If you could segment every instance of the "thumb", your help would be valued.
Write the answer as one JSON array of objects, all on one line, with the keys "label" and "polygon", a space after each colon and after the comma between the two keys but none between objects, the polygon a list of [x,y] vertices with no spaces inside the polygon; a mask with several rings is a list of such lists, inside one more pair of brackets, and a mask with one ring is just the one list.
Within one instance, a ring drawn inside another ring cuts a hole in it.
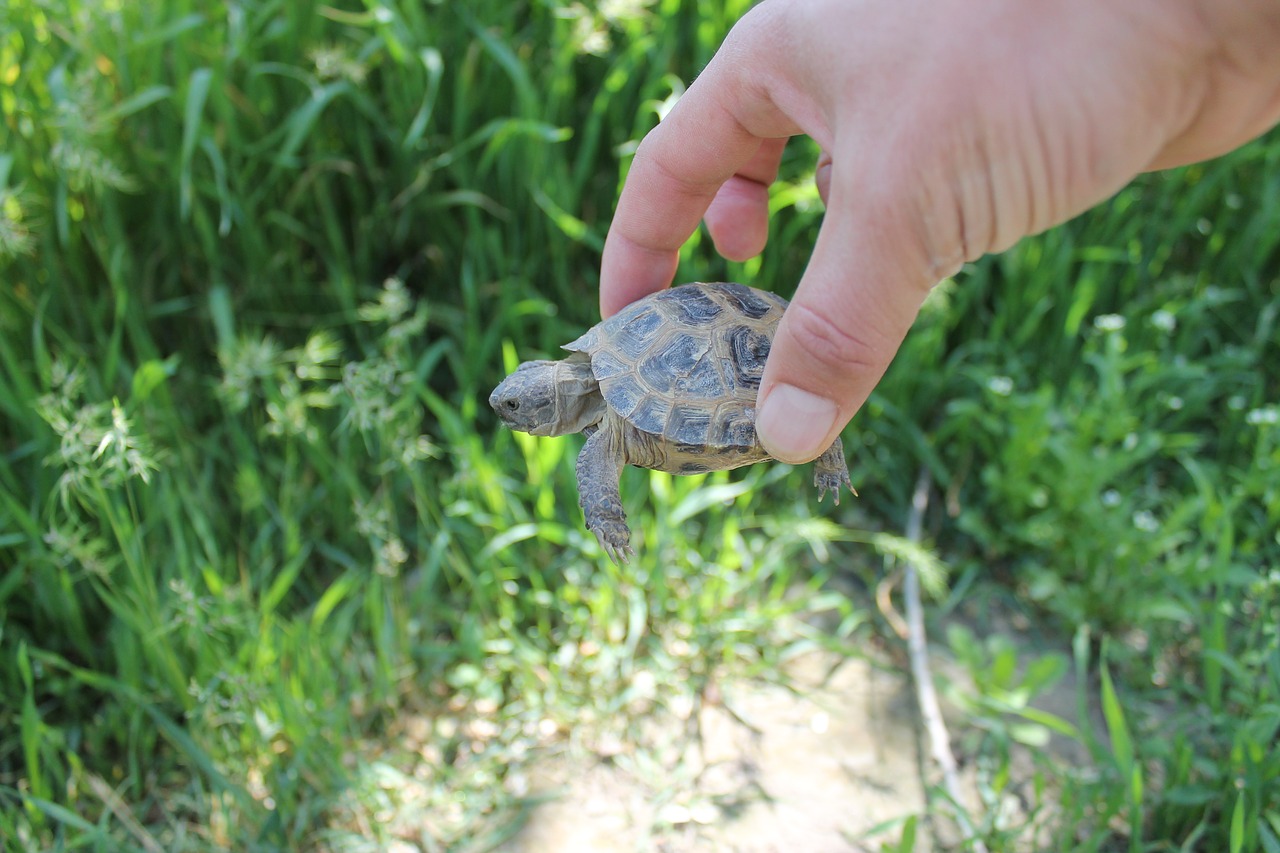
[{"label": "thumb", "polygon": [[865,401],[891,362],[933,284],[959,269],[963,249],[942,253],[955,261],[937,262],[920,219],[901,214],[910,193],[893,191],[899,184],[882,172],[863,183],[856,204],[836,161],[831,172],[830,204],[809,264],[775,335],[758,396],[757,434],[766,450],[775,458],[793,464],[812,460],[826,450]]}]

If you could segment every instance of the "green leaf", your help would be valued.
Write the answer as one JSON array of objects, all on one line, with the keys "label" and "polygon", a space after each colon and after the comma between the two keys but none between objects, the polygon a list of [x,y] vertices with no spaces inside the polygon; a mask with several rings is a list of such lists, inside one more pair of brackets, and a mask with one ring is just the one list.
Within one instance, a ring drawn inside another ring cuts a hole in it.
[{"label": "green leaf", "polygon": [[[1277,834],[1280,830],[1274,831],[1265,824],[1259,824],[1258,828],[1261,845],[1264,853],[1280,853],[1280,838]],[[1273,817],[1273,826],[1276,819],[1277,818]]]},{"label": "green leaf", "polygon": [[142,704],[142,709],[174,748],[185,755],[214,787],[217,791],[224,791],[231,794],[242,808],[255,811],[259,808],[247,790],[240,786],[234,784],[221,772],[205,750],[199,746],[186,729],[178,725],[150,704]]},{"label": "green leaf", "polygon": [[38,798],[49,798],[51,793],[44,775],[40,759],[40,749],[43,726],[35,702],[34,681],[27,644],[23,641],[19,646],[17,656],[17,665],[24,689],[21,716],[19,725],[27,782],[33,795]]},{"label": "green leaf", "polygon": [[102,118],[105,122],[113,124],[124,118],[134,114],[157,102],[168,98],[173,92],[172,87],[165,85],[156,85],[147,88],[119,102],[110,109],[103,113]]},{"label": "green leaf", "polygon": [[668,515],[669,523],[673,526],[677,526],[715,506],[729,504],[751,489],[750,481],[739,480],[727,483],[703,486],[696,489],[684,498]]},{"label": "green leaf", "polygon": [[1008,730],[1010,738],[1016,742],[1029,746],[1043,748],[1050,742],[1050,731],[1044,726],[1032,724],[1011,724]]},{"label": "green leaf", "polygon": [[1231,853],[1240,853],[1244,848],[1246,797],[1245,791],[1241,791],[1238,796],[1233,811],[1230,828],[1230,839],[1229,843]]},{"label": "green leaf", "polygon": [[260,614],[265,615],[273,613],[295,582],[310,555],[311,551],[310,547],[304,546],[288,563],[283,569],[276,574],[267,590],[260,600],[259,607]]},{"label": "green leaf", "polygon": [[439,51],[432,48],[425,48],[420,51],[419,56],[427,75],[427,85],[420,108],[405,132],[402,144],[404,148],[409,149],[417,145],[425,134],[435,107],[443,74],[443,60]]},{"label": "green leaf", "polygon": [[1074,739],[1080,739],[1080,732],[1075,726],[1055,714],[1032,707],[1023,707],[1012,712],[1027,720],[1035,723],[1059,734]]},{"label": "green leaf", "polygon": [[1113,684],[1106,661],[1105,645],[1100,667],[1103,715],[1108,728],[1113,754],[1120,769],[1127,777],[1134,763],[1134,751],[1124,713]]},{"label": "green leaf", "polygon": [[1171,804],[1188,807],[1198,807],[1214,801],[1220,796],[1219,790],[1205,785],[1191,784],[1169,788],[1162,796],[1162,800]]},{"label": "green leaf", "polygon": [[136,402],[142,402],[148,399],[154,390],[161,385],[176,372],[179,356],[175,355],[163,360],[151,359],[143,362],[135,372],[132,381],[132,388],[131,401]]},{"label": "green leaf", "polygon": [[918,815],[912,815],[906,819],[903,825],[902,832],[898,845],[898,850],[904,853],[912,853],[916,847],[916,840],[918,821]]},{"label": "green leaf", "polygon": [[353,573],[347,573],[331,584],[316,604],[312,614],[310,627],[312,631],[319,632],[332,612],[342,600],[357,587],[357,579]]},{"label": "green leaf", "polygon": [[288,116],[285,122],[287,133],[285,140],[275,158],[278,164],[289,164],[306,139],[311,134],[320,115],[335,98],[350,91],[350,84],[343,79],[326,85],[312,92],[311,97],[298,109]]},{"label": "green leaf", "polygon": [[538,525],[532,522],[512,525],[492,539],[482,552],[481,556],[487,557],[499,552],[515,543],[534,538],[538,535]]},{"label": "green leaf", "polygon": [[191,174],[191,161],[199,138],[203,112],[211,84],[213,73],[212,69],[206,67],[194,70],[189,79],[187,95],[184,107],[184,117],[180,159],[181,166],[179,183],[180,215],[185,222],[189,217],[193,198],[193,182]]},{"label": "green leaf", "polygon": [[[62,806],[43,798],[19,792],[19,796],[28,809],[34,809],[46,816],[64,825],[78,830],[87,834],[89,838],[81,839],[82,842],[97,839],[102,842],[107,841],[105,834],[98,828],[70,810]],[[103,849],[112,849],[113,845],[106,845]]]},{"label": "green leaf", "polygon": [[218,350],[224,352],[230,352],[236,341],[236,327],[229,289],[225,284],[218,283],[209,290],[209,311],[215,330]]},{"label": "green leaf", "polygon": [[161,26],[153,30],[144,30],[133,40],[132,44],[135,49],[149,45],[163,43],[174,39],[178,36],[196,29],[205,24],[207,18],[197,13],[191,13]]}]

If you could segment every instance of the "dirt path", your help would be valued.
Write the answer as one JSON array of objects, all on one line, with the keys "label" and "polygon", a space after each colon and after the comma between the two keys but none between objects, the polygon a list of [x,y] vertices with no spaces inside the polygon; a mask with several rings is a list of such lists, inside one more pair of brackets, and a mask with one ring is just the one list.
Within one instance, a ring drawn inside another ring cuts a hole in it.
[{"label": "dirt path", "polygon": [[699,712],[700,738],[688,737],[685,724],[673,718],[659,724],[652,741],[674,747],[618,756],[606,762],[594,757],[562,757],[544,762],[533,774],[533,793],[553,797],[535,809],[523,831],[503,849],[507,853],[616,853],[635,851],[741,851],[747,853],[801,850],[814,853],[879,849],[876,842],[899,834],[867,838],[866,832],[879,824],[923,812],[924,794],[917,762],[914,700],[906,678],[877,669],[868,662],[815,653],[795,661],[789,674],[802,689],[794,692],[778,686],[740,683],[723,686],[723,702]]}]

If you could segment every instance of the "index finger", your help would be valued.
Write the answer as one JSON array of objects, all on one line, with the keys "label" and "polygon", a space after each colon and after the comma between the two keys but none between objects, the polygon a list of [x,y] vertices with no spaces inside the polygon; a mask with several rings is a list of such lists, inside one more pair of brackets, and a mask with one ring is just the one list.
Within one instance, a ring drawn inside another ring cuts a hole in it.
[{"label": "index finger", "polygon": [[638,146],[604,246],[601,269],[600,308],[606,318],[634,300],[667,287],[675,275],[680,247],[696,229],[720,187],[750,162],[765,140],[793,135],[797,131],[761,90],[743,78],[744,63],[726,60],[724,47],[666,117]]}]

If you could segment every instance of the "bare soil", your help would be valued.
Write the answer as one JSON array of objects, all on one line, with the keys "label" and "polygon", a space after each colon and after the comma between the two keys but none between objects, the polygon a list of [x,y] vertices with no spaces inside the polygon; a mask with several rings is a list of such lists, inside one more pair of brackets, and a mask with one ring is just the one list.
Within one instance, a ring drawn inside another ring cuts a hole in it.
[{"label": "bare soil", "polygon": [[544,763],[533,774],[532,791],[550,798],[533,812],[523,831],[503,849],[509,853],[574,853],[628,851],[752,851],[840,851],[876,849],[876,838],[866,833],[877,825],[924,811],[924,793],[917,760],[914,701],[907,679],[863,661],[813,653],[793,663],[790,674],[799,690],[750,682],[721,685],[722,701],[697,711],[698,738],[688,738],[687,725],[673,716],[656,724],[667,728],[665,742],[690,744],[678,754],[616,757],[605,762],[594,756],[559,757]]},{"label": "bare soil", "polygon": [[[656,715],[642,745],[618,746],[617,750],[576,750],[542,759],[530,774],[530,794],[543,798],[519,834],[500,849],[505,853],[617,853],[634,851],[738,853],[876,851],[900,838],[904,818],[926,814],[926,785],[935,786],[939,777],[931,759],[922,755],[915,693],[905,669],[814,651],[789,665],[790,687],[743,681],[720,684],[719,702],[707,704],[684,720],[673,714]],[[1013,778],[997,808],[1005,825],[1024,825],[1033,769],[1029,751],[1014,752]],[[1035,701],[1036,707],[1075,721],[1076,686],[1070,676]],[[920,822],[915,850],[949,849],[960,840],[955,826]],[[963,684],[965,675],[942,648],[930,649],[935,678]],[[1079,766],[1088,759],[1080,744],[1055,738],[1047,750],[1057,760]],[[976,769],[959,754],[966,805],[977,813]],[[963,714],[944,706],[953,745],[965,734]],[[1026,849],[1042,849],[1048,840],[1029,827],[1022,834]],[[1044,646],[1006,624],[1000,626],[1024,646]]]}]

